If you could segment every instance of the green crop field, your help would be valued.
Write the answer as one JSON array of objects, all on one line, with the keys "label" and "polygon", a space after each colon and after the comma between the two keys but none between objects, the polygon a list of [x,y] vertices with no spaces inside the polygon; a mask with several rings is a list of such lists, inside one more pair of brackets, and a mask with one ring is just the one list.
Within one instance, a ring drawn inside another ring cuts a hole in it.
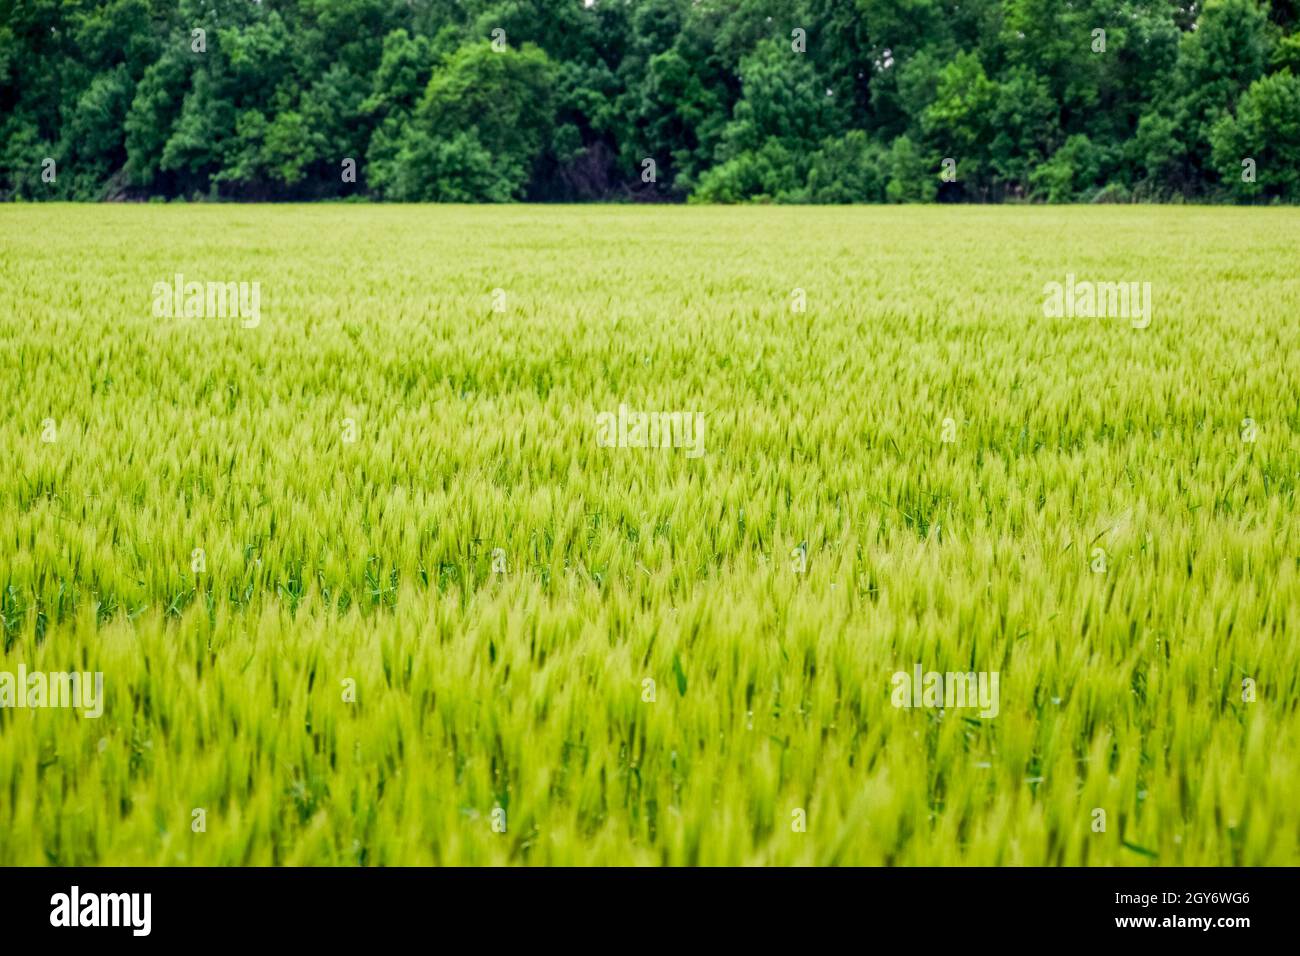
[{"label": "green crop field", "polygon": [[[1300,390],[1300,213],[1292,209],[1093,207],[837,208],[65,205],[0,207],[0,864],[954,864],[1300,864]],[[99,709],[33,698],[31,674],[103,674]],[[1079,283],[1134,283],[1133,317],[1080,305]],[[971,698],[930,695],[930,673],[972,675]]]}]

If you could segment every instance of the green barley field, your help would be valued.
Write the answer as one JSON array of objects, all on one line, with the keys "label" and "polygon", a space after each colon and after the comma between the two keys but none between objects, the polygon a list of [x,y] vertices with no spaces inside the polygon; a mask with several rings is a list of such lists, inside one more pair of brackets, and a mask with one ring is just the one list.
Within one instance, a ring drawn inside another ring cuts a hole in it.
[{"label": "green barley field", "polygon": [[[53,705],[0,707],[0,864],[359,865],[1271,865],[1300,863],[1300,385],[1300,212],[1285,209],[1096,207],[841,208],[20,205],[0,208],[0,671],[103,673],[102,716]],[[1044,314],[1049,282],[1149,282],[1150,320]],[[996,716],[966,705],[898,706],[896,677],[922,671],[998,675]],[[694,449],[602,441],[597,417],[624,407],[700,421]],[[158,314],[158,292],[183,281],[259,284],[259,314]]]}]

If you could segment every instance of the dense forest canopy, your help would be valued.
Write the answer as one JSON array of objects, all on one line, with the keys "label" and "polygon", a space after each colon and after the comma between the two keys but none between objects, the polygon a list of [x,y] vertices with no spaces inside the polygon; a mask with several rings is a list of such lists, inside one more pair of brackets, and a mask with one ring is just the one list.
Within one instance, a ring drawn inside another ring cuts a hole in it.
[{"label": "dense forest canopy", "polygon": [[1300,0],[671,0],[0,0],[0,196],[12,199],[139,199],[155,197],[296,200],[350,197],[401,201],[648,200],[813,202],[1000,201],[1300,201]]}]

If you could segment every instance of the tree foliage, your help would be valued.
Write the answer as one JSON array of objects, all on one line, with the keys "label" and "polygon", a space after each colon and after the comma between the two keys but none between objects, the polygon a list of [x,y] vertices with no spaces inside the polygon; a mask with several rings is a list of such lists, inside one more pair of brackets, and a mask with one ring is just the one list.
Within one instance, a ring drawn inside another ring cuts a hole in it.
[{"label": "tree foliage", "polygon": [[1073,0],[515,0],[5,0],[0,3],[0,199],[222,198],[267,200],[359,197],[398,201],[669,200],[845,203],[946,200],[1071,202],[1113,199],[1300,202],[1300,27],[1291,0]]}]

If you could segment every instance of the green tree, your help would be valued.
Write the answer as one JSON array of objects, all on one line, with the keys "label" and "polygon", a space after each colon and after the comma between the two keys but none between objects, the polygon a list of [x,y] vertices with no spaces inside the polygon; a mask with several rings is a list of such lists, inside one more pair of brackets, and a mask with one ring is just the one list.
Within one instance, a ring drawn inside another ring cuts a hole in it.
[{"label": "green tree", "polygon": [[905,135],[895,139],[890,148],[887,160],[889,178],[886,188],[886,200],[895,203],[933,201],[937,193],[937,164],[926,156],[919,146]]},{"label": "green tree", "polygon": [[828,139],[811,159],[804,199],[814,203],[879,203],[885,200],[888,180],[887,151],[870,139],[865,131],[854,129],[835,139]]},{"label": "green tree", "polygon": [[796,53],[787,41],[766,41],[741,63],[742,94],[725,129],[717,153],[719,163],[700,177],[699,191],[702,196],[714,195],[730,201],[748,196],[770,199],[792,199],[805,183],[811,158],[823,140],[839,132],[840,113],[830,92],[820,84],[805,54]]},{"label": "green tree", "polygon": [[1066,203],[1091,198],[1091,192],[1102,184],[1105,170],[1110,158],[1106,150],[1093,143],[1085,134],[1074,134],[1049,159],[1034,170],[1030,179],[1037,195],[1050,203]]},{"label": "green tree", "polygon": [[498,200],[523,197],[533,166],[550,137],[554,122],[554,68],[545,53],[533,45],[496,51],[487,41],[465,44],[435,67],[422,97],[400,141],[391,182],[392,197],[410,200]]},{"label": "green tree", "polygon": [[[1240,100],[1235,116],[1223,116],[1211,131],[1213,162],[1229,192],[1238,200],[1249,201],[1263,198],[1278,199],[1291,203],[1300,202],[1300,79],[1288,71],[1256,80]],[[1248,181],[1243,164],[1253,160],[1254,182]]]},{"label": "green tree", "polygon": [[1211,130],[1221,118],[1235,109],[1239,98],[1265,71],[1271,52],[1270,29],[1266,9],[1255,0],[1207,0],[1195,31],[1184,34],[1173,81],[1177,99],[1171,111],[1182,147],[1180,154],[1184,191],[1202,191],[1211,174]]},{"label": "green tree", "polygon": [[992,123],[999,92],[997,83],[989,79],[976,54],[962,53],[939,71],[935,97],[922,114],[922,128],[934,151],[957,162],[963,180],[986,188],[990,169],[988,149],[995,135]]}]

